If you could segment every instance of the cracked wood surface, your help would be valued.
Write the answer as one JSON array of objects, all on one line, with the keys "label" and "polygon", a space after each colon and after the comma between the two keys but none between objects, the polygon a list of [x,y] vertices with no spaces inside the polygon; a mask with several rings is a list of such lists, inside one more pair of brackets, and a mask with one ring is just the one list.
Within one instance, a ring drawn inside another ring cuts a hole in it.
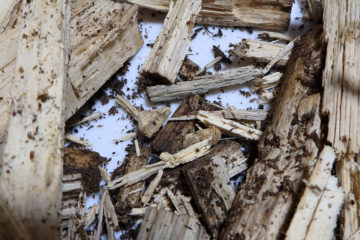
[{"label": "cracked wood surface", "polygon": [[318,87],[320,80],[318,75],[322,72],[322,64],[323,48],[320,40],[321,34],[321,27],[317,26],[297,43],[281,82],[279,96],[272,111],[272,119],[259,143],[259,155],[254,164],[248,171],[246,180],[235,198],[231,212],[224,225],[220,239],[277,239],[282,230],[288,222],[288,215],[294,201],[295,194],[300,190],[301,180],[306,173],[306,169],[314,164],[314,160],[318,154],[318,144],[320,136],[320,117],[319,112],[320,96]]}]

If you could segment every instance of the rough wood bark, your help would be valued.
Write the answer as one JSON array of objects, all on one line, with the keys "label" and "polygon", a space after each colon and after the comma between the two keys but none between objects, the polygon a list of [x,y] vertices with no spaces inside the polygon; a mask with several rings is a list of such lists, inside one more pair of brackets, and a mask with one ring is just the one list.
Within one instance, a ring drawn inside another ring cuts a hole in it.
[{"label": "rough wood bark", "polygon": [[360,150],[360,132],[358,127],[358,122],[360,118],[359,104],[360,100],[360,91],[359,78],[357,74],[360,70],[360,62],[357,60],[360,55],[360,29],[357,27],[360,23],[360,16],[357,11],[360,6],[360,2],[353,0],[344,1],[334,0],[329,1],[325,1],[324,18],[324,24],[325,40],[327,44],[327,50],[326,63],[323,76],[323,82],[324,92],[322,112],[329,117],[327,140],[332,143],[337,152],[343,152],[358,153]]},{"label": "rough wood bark", "polygon": [[[142,194],[142,190],[134,193],[130,193],[133,191],[139,189],[139,188],[143,190],[145,186],[145,181],[142,181],[127,187],[121,187],[119,191],[116,205],[120,207],[125,207],[138,208],[142,206],[141,202]],[[136,156],[135,150],[134,148],[130,151],[129,155],[126,160],[125,174],[138,170],[147,165],[150,153],[149,148],[142,144],[140,145],[141,151],[141,157]]]},{"label": "rough wood bark", "polygon": [[[286,239],[293,240],[300,239],[298,240],[305,239],[308,232],[310,225],[312,225],[312,221],[314,220],[314,216],[319,203],[320,202],[326,187],[331,176],[331,171],[336,158],[334,150],[330,146],[325,146],[320,155],[313,170],[309,179],[306,183],[306,187],[298,205],[289,227],[286,233]],[[328,219],[318,219],[323,222]],[[333,229],[327,229],[327,231],[331,231]],[[332,211],[330,209],[326,211]]]},{"label": "rough wood bark", "polygon": [[14,104],[8,130],[9,134],[4,153],[4,165],[2,169],[1,183],[6,192],[5,198],[14,214],[23,222],[33,238],[38,239],[59,239],[59,223],[58,214],[61,196],[59,189],[61,183],[60,178],[62,170],[62,157],[64,118],[64,90],[67,80],[67,66],[68,43],[66,36],[69,30],[69,18],[70,14],[67,1],[44,1],[36,0],[29,2],[23,1],[21,16],[26,24],[21,27],[16,64],[15,82],[12,91]]},{"label": "rough wood bark", "polygon": [[[254,27],[271,30],[283,31],[287,30],[290,18],[290,14],[292,3],[292,1],[288,0],[274,1],[258,0],[254,1],[248,0],[203,0],[202,7],[199,15],[195,21],[200,24],[210,25],[233,26],[239,26]],[[151,1],[143,0],[126,0],[129,2],[137,4],[143,7],[164,12],[169,10],[169,0],[155,0]]]},{"label": "rough wood bark", "polygon": [[186,54],[190,46],[190,35],[195,24],[195,20],[200,10],[202,0],[179,0],[175,1],[171,0],[170,9],[165,19],[163,27],[143,67],[142,73],[148,77],[163,82],[171,84],[175,82],[175,79],[181,67]]},{"label": "rough wood bark", "polygon": [[[216,238],[220,229],[219,229],[226,217],[227,213],[230,209],[233,201],[235,197],[235,193],[230,183],[228,172],[228,170],[225,165],[227,160],[213,156],[218,156],[218,152],[222,150],[220,147],[215,147],[210,153],[193,163],[187,165],[184,169],[184,174],[191,190],[195,201],[201,211],[208,228],[212,232],[212,237]],[[218,146],[223,147],[223,144]]]},{"label": "rough wood bark", "polygon": [[[272,43],[268,42],[249,39],[245,39],[240,43],[235,45],[233,49],[230,50],[230,53],[238,57],[248,59],[253,59],[257,61],[257,62],[268,63],[272,60],[282,51],[283,51],[286,45],[277,43]],[[290,53],[282,58],[277,64],[279,66],[284,66],[287,64],[290,54]]]},{"label": "rough wood bark", "polygon": [[[154,150],[159,153],[163,152],[167,152],[173,154],[179,151],[182,147],[182,141],[186,134],[190,133],[195,131],[195,125],[193,121],[180,121],[176,122],[168,122],[160,131],[155,137],[151,145]],[[186,98],[172,116],[175,117],[195,113],[199,109],[200,105],[199,106],[200,97],[197,95]]]},{"label": "rough wood bark", "polygon": [[[136,19],[137,11],[137,7],[122,3],[118,3],[108,0],[93,1],[73,0],[71,5],[72,9],[72,14],[70,34],[70,63],[69,70],[72,74],[69,75],[69,79],[65,92],[66,105],[65,106],[65,115],[66,119],[70,118],[123,64],[127,60],[136,53],[143,43]],[[19,36],[20,18],[14,28],[10,25],[6,25],[5,31],[0,32],[0,41],[3,43],[0,47],[0,54],[2,57],[0,60],[0,112],[1,116],[0,123],[0,145],[5,139],[8,120],[11,113],[11,101],[10,96],[12,84],[15,75],[17,46],[17,40]],[[90,46],[84,51],[84,46]],[[113,24],[114,20],[117,24]]]},{"label": "rough wood bark", "polygon": [[314,160],[318,153],[318,141],[320,134],[320,120],[319,111],[320,97],[318,85],[319,79],[322,69],[322,60],[323,50],[321,40],[321,27],[317,26],[297,43],[281,82],[279,97],[274,105],[272,120],[259,143],[259,157],[255,161],[254,165],[249,169],[246,180],[236,197],[231,211],[221,235],[220,239],[277,239],[287,223],[289,211],[294,201],[295,194],[300,190],[301,182],[307,168],[313,165]]},{"label": "rough wood bark", "polygon": [[210,239],[206,232],[204,228],[199,224],[198,220],[187,215],[183,215],[179,216],[169,211],[162,209],[158,210],[157,208],[149,208],[146,213],[145,217],[141,226],[140,231],[137,237],[138,240],[148,240],[152,239],[157,240],[174,239],[195,240],[199,240]]},{"label": "rough wood bark", "polygon": [[159,85],[146,88],[149,97],[152,102],[161,102],[174,100],[183,98],[192,94],[202,94],[214,89],[218,89],[224,87],[238,85],[245,83],[252,80],[256,77],[262,76],[261,70],[252,66],[245,67],[241,67],[234,69],[225,70],[217,73],[213,75],[199,76],[195,77],[193,81],[186,81],[175,84],[169,86],[165,85]]}]

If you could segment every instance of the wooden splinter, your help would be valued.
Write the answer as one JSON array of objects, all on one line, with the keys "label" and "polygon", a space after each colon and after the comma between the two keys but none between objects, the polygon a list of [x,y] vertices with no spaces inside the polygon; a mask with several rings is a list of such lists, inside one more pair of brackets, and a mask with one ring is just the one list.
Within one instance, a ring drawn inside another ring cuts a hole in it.
[{"label": "wooden splinter", "polygon": [[118,95],[116,100],[119,105],[123,108],[138,122],[138,126],[140,133],[144,135],[145,137],[150,138],[156,134],[158,132],[165,121],[170,114],[172,110],[168,107],[164,107],[156,109],[143,111],[140,111],[123,98],[122,97]]}]

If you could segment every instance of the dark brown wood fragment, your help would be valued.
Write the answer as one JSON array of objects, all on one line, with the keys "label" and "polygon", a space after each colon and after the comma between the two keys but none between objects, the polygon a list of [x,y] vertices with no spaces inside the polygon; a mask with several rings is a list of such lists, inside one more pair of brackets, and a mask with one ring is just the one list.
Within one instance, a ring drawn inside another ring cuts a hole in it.
[{"label": "dark brown wood fragment", "polygon": [[[152,149],[159,153],[163,152],[167,152],[173,154],[181,150],[182,146],[182,142],[185,135],[195,131],[195,123],[192,121],[179,121],[175,122],[168,122],[161,130],[156,136],[152,142]],[[175,112],[172,117],[177,117],[190,114],[194,114],[198,110],[200,98],[199,95],[194,95],[184,100],[177,110]]]},{"label": "dark brown wood fragment", "polygon": [[228,212],[230,209],[235,196],[235,193],[231,185],[226,164],[228,161],[227,156],[222,149],[227,149],[231,145],[231,141],[226,143],[220,143],[207,155],[198,160],[187,165],[184,170],[184,174],[195,201],[202,213],[202,216],[211,232],[213,237],[216,238],[219,232],[221,226],[226,217]]},{"label": "dark brown wood fragment", "polygon": [[246,181],[242,186],[235,199],[232,210],[224,225],[220,239],[278,239],[282,231],[286,229],[292,209],[295,204],[296,195],[301,191],[302,180],[318,155],[320,134],[320,119],[319,108],[321,85],[321,76],[324,59],[324,47],[321,39],[322,33],[321,26],[317,26],[297,42],[281,82],[279,97],[273,106],[272,114],[272,120],[260,140],[258,148],[259,154],[253,166],[249,169]]}]

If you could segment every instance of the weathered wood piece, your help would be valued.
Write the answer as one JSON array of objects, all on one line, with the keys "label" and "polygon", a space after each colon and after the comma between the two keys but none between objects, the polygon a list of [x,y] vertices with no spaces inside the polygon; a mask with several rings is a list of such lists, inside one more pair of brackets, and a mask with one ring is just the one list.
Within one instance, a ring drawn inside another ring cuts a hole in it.
[{"label": "weathered wood piece", "polygon": [[104,196],[104,203],[103,208],[104,212],[104,216],[106,224],[107,232],[107,236],[109,240],[115,240],[115,231],[119,229],[119,225],[117,216],[115,210],[114,206],[110,198],[109,192],[108,191],[106,187],[103,187],[102,190],[104,193],[103,198]]},{"label": "weathered wood piece", "polygon": [[326,239],[331,240],[335,238],[335,229],[337,225],[337,221],[344,199],[344,193],[342,188],[338,186],[338,182],[336,177],[331,176],[328,181],[326,187],[315,212],[307,233],[305,240],[320,239]]},{"label": "weathered wood piece", "polygon": [[[210,113],[219,117],[222,117],[226,119],[242,120],[259,121],[267,119],[268,111],[264,110],[258,110],[260,109],[254,110],[233,109],[223,109],[225,110],[209,111]],[[196,115],[189,115],[191,114],[177,117],[172,117],[168,120],[170,121],[187,121],[194,120],[196,119]]]},{"label": "weathered wood piece", "polygon": [[[286,45],[277,43],[272,43],[268,42],[249,39],[243,39],[241,43],[236,44],[229,52],[234,55],[241,58],[249,59],[253,59],[257,61],[257,62],[268,63],[273,60],[277,56],[278,56],[281,51],[283,51]],[[284,56],[277,64],[279,66],[284,66],[287,64],[290,54],[290,53]]]},{"label": "weathered wood piece", "polygon": [[[144,189],[145,185],[145,181],[141,181],[137,183],[130,186],[121,187],[118,194],[117,201],[116,205],[124,208],[129,207],[134,208],[138,208],[142,206],[141,202],[142,194],[142,190],[134,193],[130,193],[137,189]],[[150,151],[145,145],[141,144],[140,146],[141,150],[140,149],[141,154],[139,158],[136,154],[134,146],[129,150],[129,154],[123,162],[126,163],[125,174],[127,174],[140,169],[145,166],[148,162]]]},{"label": "weathered wood piece", "polygon": [[179,0],[175,1],[171,0],[170,8],[164,22],[164,25],[142,69],[142,74],[149,78],[156,79],[159,81],[171,84],[175,82],[175,79],[180,69],[191,42],[190,37],[192,30],[195,24],[195,20],[200,10],[201,6],[202,0]]},{"label": "weathered wood piece", "polygon": [[117,103],[129,113],[138,123],[138,127],[141,134],[148,138],[152,137],[158,132],[169,115],[170,115],[171,111],[170,107],[164,107],[156,109],[140,111],[123,98],[118,95],[116,99]]},{"label": "weathered wood piece", "polygon": [[163,171],[161,168],[158,173],[154,179],[152,181],[143,195],[141,199],[143,206],[146,206],[147,204],[150,200],[153,195],[154,191],[160,182],[161,179],[163,175]]},{"label": "weathered wood piece", "polygon": [[320,40],[321,34],[321,27],[317,26],[296,44],[281,82],[279,97],[274,105],[272,121],[265,131],[259,143],[259,155],[254,164],[248,171],[246,181],[242,186],[234,201],[232,210],[224,225],[220,239],[232,239],[236,238],[251,239],[277,239],[288,219],[288,215],[294,201],[294,194],[299,192],[302,179],[307,168],[312,166],[318,153],[318,144],[320,136],[320,118],[319,111],[320,97],[318,85],[318,78],[322,70],[323,45]]},{"label": "weathered wood piece", "polygon": [[259,129],[252,128],[234,121],[222,118],[212,114],[209,112],[200,110],[196,118],[204,124],[210,126],[214,126],[218,128],[224,133],[233,136],[237,137],[241,137],[253,140],[259,140],[262,134],[262,131],[258,130]]},{"label": "weathered wood piece", "polygon": [[258,38],[263,39],[261,40],[272,41],[280,40],[283,41],[290,41],[294,40],[294,37],[292,37],[286,34],[278,32],[266,31],[262,31],[258,33]]},{"label": "weathered wood piece", "polygon": [[357,10],[360,6],[359,1],[352,0],[346,1],[330,0],[332,1],[324,1],[324,24],[325,40],[327,44],[327,51],[326,62],[323,77],[323,82],[324,92],[322,113],[329,116],[327,139],[338,152],[358,153],[360,150],[360,132],[357,126],[360,118],[359,103],[360,105],[360,89],[358,73],[360,70],[360,63],[358,59],[360,55],[360,31],[358,27],[360,23],[360,17]]},{"label": "weathered wood piece", "polygon": [[9,204],[9,208],[24,225],[34,239],[59,239],[59,221],[58,214],[61,197],[60,191],[62,166],[62,156],[64,121],[64,90],[67,80],[66,57],[68,53],[69,43],[65,38],[69,29],[69,18],[68,1],[44,1],[37,0],[29,2],[23,2],[19,18],[23,18],[26,24],[21,26],[16,63],[15,83],[12,89],[13,113],[10,117],[8,131],[9,135],[4,151],[4,163],[1,176],[1,184],[6,192],[5,199]]},{"label": "weathered wood piece", "polygon": [[[292,218],[290,225],[286,233],[286,239],[297,240],[305,239],[308,232],[309,227],[312,223],[318,204],[323,196],[325,189],[331,176],[331,171],[336,158],[334,150],[330,146],[325,146],[320,155],[317,161],[309,179],[306,183],[306,187],[304,192],[297,206],[295,213]],[[318,219],[321,221],[326,221],[326,219]],[[332,231],[329,228],[328,231]]]},{"label": "weathered wood piece", "polygon": [[[66,82],[65,95],[66,102],[65,107],[65,118],[69,119],[105,82],[108,79],[144,44],[136,21],[137,7],[130,4],[122,3],[116,3],[110,0],[89,1],[79,0],[73,0],[71,5],[72,9],[72,14],[70,34],[70,52],[69,81]],[[11,101],[10,96],[12,84],[16,70],[17,40],[20,34],[19,28],[21,19],[18,19],[16,26],[7,25],[4,31],[0,33],[0,40],[2,44],[0,51],[1,58],[0,63],[0,113],[2,117],[0,120],[0,144],[4,141],[9,117],[11,113]],[[12,10],[16,15],[16,11]]]},{"label": "weathered wood piece", "polygon": [[216,144],[219,140],[221,136],[221,133],[219,129],[215,127],[211,126],[211,127],[199,130],[193,133],[189,133],[184,137],[182,145],[183,145],[183,148],[186,148],[193,144],[200,142],[207,139],[211,139],[211,143],[214,144]]},{"label": "weathered wood piece", "polygon": [[[238,26],[255,27],[265,29],[283,31],[287,30],[290,18],[290,14],[292,3],[293,2],[289,0],[273,1],[259,0],[255,1],[247,0],[203,0],[202,7],[199,15],[196,19],[196,22],[200,24],[210,25],[231,26]],[[170,0],[156,0],[152,1],[142,0],[126,0],[129,2],[137,4],[142,7],[164,12],[168,11]]]},{"label": "weathered wood piece", "polygon": [[220,229],[219,229],[226,217],[227,213],[230,209],[233,201],[235,197],[235,193],[230,183],[228,173],[228,169],[226,168],[224,159],[219,158],[215,158],[212,156],[220,150],[216,147],[211,152],[197,161],[186,166],[184,172],[187,181],[195,201],[202,213],[204,219],[214,238],[216,238]]},{"label": "weathered wood piece", "polygon": [[17,219],[9,209],[8,204],[4,201],[3,197],[5,193],[3,189],[0,185],[0,217],[1,215],[0,222],[0,233],[1,239],[6,240],[31,240],[30,235],[27,230],[19,219]]},{"label": "weathered wood piece", "polygon": [[[182,141],[186,134],[190,133],[195,131],[195,125],[193,121],[181,121],[177,122],[168,122],[160,131],[155,137],[151,145],[154,150],[159,153],[163,152],[167,152],[173,154],[181,150],[182,148]],[[184,99],[182,103],[175,112],[172,117],[178,117],[184,115],[196,113],[200,106],[199,104],[200,98],[197,94],[188,98]]]},{"label": "weathered wood piece", "polygon": [[152,102],[162,102],[174,100],[183,98],[192,94],[202,94],[214,89],[218,89],[224,87],[238,85],[245,83],[252,80],[256,77],[262,76],[262,70],[258,68],[251,66],[243,67],[221,71],[213,75],[199,76],[195,77],[193,81],[186,81],[175,84],[169,86],[165,85],[160,85],[149,87],[147,87],[147,92],[149,97]]},{"label": "weathered wood piece", "polygon": [[163,240],[167,239],[200,240],[209,239],[208,235],[203,227],[196,218],[192,218],[187,215],[182,215],[178,216],[170,211],[167,211],[163,209],[152,208],[148,208],[145,215],[144,219],[137,237],[138,240]]}]

